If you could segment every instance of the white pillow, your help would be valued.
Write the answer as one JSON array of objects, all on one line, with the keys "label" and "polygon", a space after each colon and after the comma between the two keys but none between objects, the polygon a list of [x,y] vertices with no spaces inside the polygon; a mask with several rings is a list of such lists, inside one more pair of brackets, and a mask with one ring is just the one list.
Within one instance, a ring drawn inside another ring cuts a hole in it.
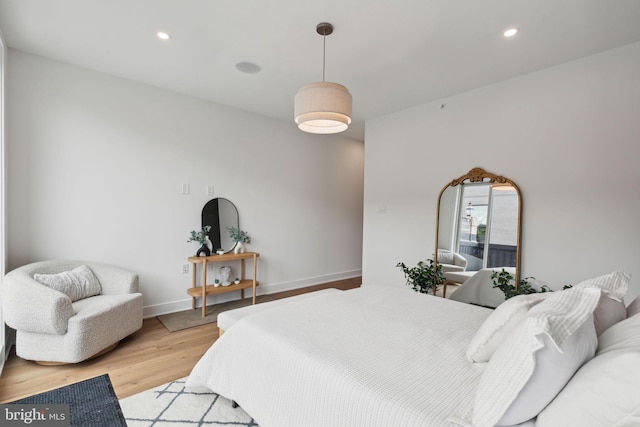
[{"label": "white pillow", "polygon": [[631,276],[626,272],[616,271],[609,274],[586,280],[574,286],[577,287],[595,287],[601,289],[605,295],[603,295],[599,304],[594,313],[594,319],[597,336],[614,324],[626,318],[626,307],[624,306],[623,299],[627,292]]},{"label": "white pillow", "polygon": [[537,427],[563,427],[571,425],[583,427],[618,426],[640,426],[640,394],[637,390],[640,386],[640,340],[640,316],[633,316],[614,325],[600,336],[597,355],[584,365],[558,395],[537,417]]},{"label": "white pillow", "polygon": [[453,264],[454,260],[454,255],[451,251],[438,250],[438,258],[437,256],[438,263],[445,264]]},{"label": "white pillow", "polygon": [[640,296],[637,296],[629,305],[626,309],[627,313],[627,317],[631,317],[639,313],[640,313]]},{"label": "white pillow", "polygon": [[547,292],[525,295],[519,295],[511,298],[500,304],[482,324],[476,332],[467,349],[466,356],[469,361],[478,363],[483,362],[487,362],[498,347],[513,329],[519,326],[531,308],[551,295],[551,292]]},{"label": "white pillow", "polygon": [[555,293],[531,309],[520,327],[514,330],[492,356],[480,380],[475,399],[473,413],[473,424],[477,427],[505,426],[524,422],[534,417],[552,400],[584,362],[592,358],[598,345],[592,315],[602,292],[593,287],[575,288]]},{"label": "white pillow", "polygon": [[627,311],[623,302],[610,298],[604,291],[600,298],[600,300],[594,312],[594,322],[597,336],[601,334],[613,325],[626,318],[627,316]]},{"label": "white pillow", "polygon": [[586,280],[577,284],[573,287],[588,287],[590,286],[599,288],[611,298],[618,301],[622,302],[627,292],[631,276],[627,273],[619,271],[616,271],[609,274]]},{"label": "white pillow", "polygon": [[[467,350],[466,357],[473,362],[487,362],[500,344],[506,337],[509,332],[519,324],[531,308],[539,302],[553,294],[551,292],[521,295],[511,298],[498,306],[494,312],[485,320],[472,339]],[[603,294],[594,312],[594,323],[598,336],[612,325],[626,318],[627,314],[622,298],[627,291],[630,277],[627,273],[618,272],[613,273],[581,282],[575,287],[594,287],[602,290]]]},{"label": "white pillow", "polygon": [[84,264],[72,270],[63,272],[56,274],[34,274],[34,279],[39,282],[68,296],[73,302],[81,299],[100,294],[101,292],[101,285],[90,268]]},{"label": "white pillow", "polygon": [[609,351],[620,350],[631,348],[640,351],[640,316],[635,315],[617,323],[601,334],[598,338],[598,346],[596,354],[597,356]]}]

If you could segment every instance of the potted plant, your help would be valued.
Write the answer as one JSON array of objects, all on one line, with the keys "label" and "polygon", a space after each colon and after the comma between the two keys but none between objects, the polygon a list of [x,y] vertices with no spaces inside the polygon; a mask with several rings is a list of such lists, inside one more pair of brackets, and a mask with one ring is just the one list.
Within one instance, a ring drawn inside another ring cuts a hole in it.
[{"label": "potted plant", "polygon": [[437,263],[437,267],[434,266],[434,261],[429,258],[428,263],[423,261],[419,261],[416,267],[408,268],[403,262],[399,262],[396,266],[402,269],[407,280],[406,284],[412,287],[414,291],[427,294],[434,293],[438,286],[445,282],[445,277],[441,270],[441,265]]},{"label": "potted plant", "polygon": [[240,253],[244,253],[245,250],[244,245],[250,243],[251,239],[247,232],[243,231],[236,227],[227,227],[228,232],[229,230],[231,240],[235,242],[234,251],[236,254]]},{"label": "potted plant", "polygon": [[196,256],[207,256],[211,255],[211,248],[208,247],[208,242],[210,242],[208,235],[208,233],[211,229],[211,226],[205,225],[207,226],[202,227],[201,231],[197,231],[193,230],[190,232],[190,236],[187,242],[192,242],[194,241],[200,243],[200,247],[197,251]]},{"label": "potted plant", "polygon": [[520,280],[517,287],[514,282],[514,276],[503,268],[501,272],[494,271],[491,276],[493,283],[493,287],[501,290],[505,296],[505,300],[509,299],[517,295],[551,292],[553,291],[546,285],[542,285],[539,290],[533,287],[529,280],[534,279],[533,277],[528,277]]},{"label": "potted plant", "polygon": [[235,284],[239,284],[240,282],[240,278],[236,277],[234,281]]}]

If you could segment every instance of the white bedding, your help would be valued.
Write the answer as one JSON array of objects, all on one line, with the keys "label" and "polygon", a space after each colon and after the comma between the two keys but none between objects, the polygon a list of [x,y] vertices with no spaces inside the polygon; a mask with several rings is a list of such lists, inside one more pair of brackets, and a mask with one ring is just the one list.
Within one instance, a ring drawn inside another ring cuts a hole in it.
[{"label": "white bedding", "polygon": [[413,292],[409,289],[383,286],[365,286],[352,290],[323,295],[280,306],[244,317],[218,339],[193,369],[186,386],[204,386],[239,403],[262,427],[361,426],[447,426],[451,416],[470,414],[476,389],[485,364],[472,364],[466,359],[465,352],[473,334],[492,310]]}]

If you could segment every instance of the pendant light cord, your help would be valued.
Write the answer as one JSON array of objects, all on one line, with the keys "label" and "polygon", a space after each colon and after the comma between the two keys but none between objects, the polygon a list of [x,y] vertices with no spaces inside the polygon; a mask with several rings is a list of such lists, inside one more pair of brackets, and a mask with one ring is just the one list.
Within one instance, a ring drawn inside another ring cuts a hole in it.
[{"label": "pendant light cord", "polygon": [[326,47],[326,34],[327,33],[323,34],[323,54],[322,73],[322,81],[324,84],[325,80],[325,67]]}]

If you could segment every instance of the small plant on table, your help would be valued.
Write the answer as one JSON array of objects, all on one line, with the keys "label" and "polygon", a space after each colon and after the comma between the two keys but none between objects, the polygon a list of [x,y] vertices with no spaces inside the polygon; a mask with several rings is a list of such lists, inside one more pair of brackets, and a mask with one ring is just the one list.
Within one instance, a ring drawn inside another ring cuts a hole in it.
[{"label": "small plant on table", "polygon": [[188,240],[187,241],[188,243],[194,241],[199,243],[203,246],[206,242],[208,233],[211,229],[211,226],[207,225],[203,227],[201,231],[197,231],[193,230],[190,232],[190,236]]}]

